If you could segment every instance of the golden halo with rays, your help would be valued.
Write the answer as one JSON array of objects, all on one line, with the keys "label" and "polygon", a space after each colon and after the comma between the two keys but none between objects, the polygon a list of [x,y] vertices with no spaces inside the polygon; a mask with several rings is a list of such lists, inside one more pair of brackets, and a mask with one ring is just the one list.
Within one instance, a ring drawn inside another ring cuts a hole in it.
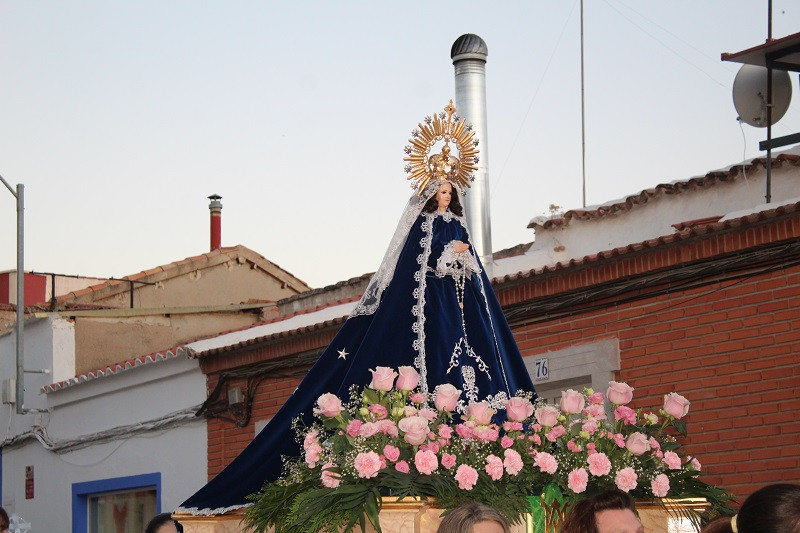
[{"label": "golden halo with rays", "polygon": [[[433,180],[451,181],[462,187],[470,187],[470,182],[474,180],[474,176],[479,160],[477,147],[479,142],[474,136],[471,124],[465,124],[466,120],[455,114],[456,110],[451,99],[449,103],[440,113],[424,117],[425,124],[419,123],[417,128],[412,131],[412,136],[409,140],[410,144],[405,147],[405,172],[409,174],[408,178],[421,195],[426,186]],[[431,148],[439,141],[445,141],[441,153],[430,155]],[[458,158],[450,155],[450,142],[458,148]]]}]

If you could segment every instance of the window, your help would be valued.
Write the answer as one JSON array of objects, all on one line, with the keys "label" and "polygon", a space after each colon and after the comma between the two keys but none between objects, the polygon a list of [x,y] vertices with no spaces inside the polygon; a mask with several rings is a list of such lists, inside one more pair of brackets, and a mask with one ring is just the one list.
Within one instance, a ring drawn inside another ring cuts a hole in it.
[{"label": "window", "polygon": [[88,495],[88,533],[123,532],[137,533],[143,531],[148,521],[156,515],[157,499],[156,488],[140,489],[110,492]]},{"label": "window", "polygon": [[161,473],[153,473],[72,484],[72,533],[101,533],[110,532],[140,533],[151,518],[161,512]]}]

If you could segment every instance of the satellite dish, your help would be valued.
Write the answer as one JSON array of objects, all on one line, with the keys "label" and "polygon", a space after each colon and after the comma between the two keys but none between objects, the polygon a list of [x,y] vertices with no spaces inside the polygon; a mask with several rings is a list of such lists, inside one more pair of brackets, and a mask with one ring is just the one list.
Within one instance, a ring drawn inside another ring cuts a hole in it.
[{"label": "satellite dish", "polygon": [[[762,128],[767,127],[767,67],[746,64],[741,67],[734,80],[732,93],[734,105],[740,120],[752,126]],[[792,88],[789,72],[772,69],[772,124],[778,122],[785,114],[790,104]]]}]

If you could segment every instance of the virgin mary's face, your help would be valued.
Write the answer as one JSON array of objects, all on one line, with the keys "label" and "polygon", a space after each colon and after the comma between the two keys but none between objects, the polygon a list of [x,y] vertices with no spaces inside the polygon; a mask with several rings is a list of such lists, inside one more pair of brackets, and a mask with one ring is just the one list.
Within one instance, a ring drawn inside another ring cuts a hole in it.
[{"label": "virgin mary's face", "polygon": [[445,211],[449,205],[451,201],[452,191],[452,186],[449,182],[444,182],[440,187],[436,195],[437,202],[439,211]]}]

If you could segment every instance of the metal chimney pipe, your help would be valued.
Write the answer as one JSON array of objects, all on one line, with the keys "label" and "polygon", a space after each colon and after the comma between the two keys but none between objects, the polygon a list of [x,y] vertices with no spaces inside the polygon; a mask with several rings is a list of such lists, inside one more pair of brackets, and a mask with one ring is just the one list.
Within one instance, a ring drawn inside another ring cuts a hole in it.
[{"label": "metal chimney pipe", "polygon": [[490,211],[490,195],[488,175],[488,140],[486,90],[486,74],[485,70],[488,53],[488,47],[481,37],[474,34],[463,34],[452,44],[451,55],[455,72],[455,92],[456,106],[458,114],[472,124],[480,145],[480,149],[478,169],[475,173],[475,179],[465,198],[467,223],[475,250],[481,259],[487,274],[491,279],[492,269],[492,253]]},{"label": "metal chimney pipe", "polygon": [[212,251],[221,248],[221,218],[222,204],[220,201],[222,197],[213,193],[212,195],[208,197],[210,201],[209,207],[210,213],[210,250]]}]

